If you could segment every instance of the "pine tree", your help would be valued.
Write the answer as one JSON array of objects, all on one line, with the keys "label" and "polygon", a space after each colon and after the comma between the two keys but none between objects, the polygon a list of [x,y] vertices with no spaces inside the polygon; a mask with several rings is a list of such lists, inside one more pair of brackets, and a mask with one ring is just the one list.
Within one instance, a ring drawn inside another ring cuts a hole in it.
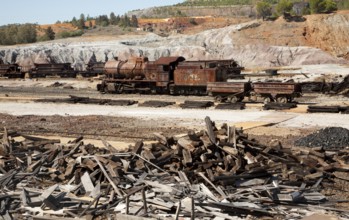
[{"label": "pine tree", "polygon": [[138,20],[136,16],[137,15],[132,15],[131,20],[131,26],[134,27],[138,27]]},{"label": "pine tree", "polygon": [[118,23],[116,15],[115,16],[114,12],[111,12],[109,22],[111,25],[117,25]]},{"label": "pine tree", "polygon": [[77,25],[79,29],[84,29],[85,27],[85,16],[86,15],[82,14],[81,13],[80,18],[78,22],[78,25]]},{"label": "pine tree", "polygon": [[257,11],[258,15],[262,17],[263,19],[263,20],[267,17],[271,15],[272,15],[272,9],[271,5],[267,2],[262,1],[257,3]]},{"label": "pine tree", "polygon": [[45,31],[45,34],[49,40],[54,40],[55,38],[55,33],[50,25]]}]

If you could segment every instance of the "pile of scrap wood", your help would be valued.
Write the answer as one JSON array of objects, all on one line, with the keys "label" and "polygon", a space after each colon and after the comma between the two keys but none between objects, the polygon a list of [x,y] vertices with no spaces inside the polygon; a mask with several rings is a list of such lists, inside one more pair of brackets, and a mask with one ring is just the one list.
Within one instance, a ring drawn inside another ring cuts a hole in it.
[{"label": "pile of scrap wood", "polygon": [[57,140],[42,139],[10,132],[4,128],[0,144],[0,216],[4,219],[93,219],[99,216],[102,219],[123,219],[130,215],[145,218],[177,219],[181,218],[196,219],[237,219],[237,217],[274,218],[300,218],[313,212],[324,211],[333,212],[344,217],[349,217],[349,210],[336,207],[339,203],[347,200],[334,201],[321,192],[326,187],[336,188],[335,182],[337,178],[348,184],[349,178],[345,178],[349,168],[347,161],[349,155],[347,150],[339,150],[335,152],[325,151],[320,148],[304,149],[283,148],[280,143],[270,146],[266,146],[248,138],[242,131],[224,124],[219,128],[207,117],[205,121],[206,129],[200,132],[190,131],[184,136],[168,138],[158,133],[154,134],[156,141],[151,144],[144,144],[141,140],[125,151],[118,151],[105,141],[105,148],[101,149],[89,144],[83,144],[83,136],[63,145]]}]

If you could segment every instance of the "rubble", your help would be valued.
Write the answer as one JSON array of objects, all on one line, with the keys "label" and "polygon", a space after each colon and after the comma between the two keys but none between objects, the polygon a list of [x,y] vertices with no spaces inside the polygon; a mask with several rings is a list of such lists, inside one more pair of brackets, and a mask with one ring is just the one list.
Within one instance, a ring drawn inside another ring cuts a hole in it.
[{"label": "rubble", "polygon": [[315,147],[320,147],[324,149],[325,150],[341,150],[345,147],[349,147],[349,130],[344,128],[338,127],[327,127],[300,139],[294,142],[298,146],[305,146],[314,148]]},{"label": "rubble", "polygon": [[250,138],[239,129],[224,124],[219,128],[207,116],[205,119],[206,129],[198,132],[190,131],[185,135],[167,137],[159,133],[154,134],[155,141],[149,144],[139,141],[125,151],[117,150],[104,140],[105,148],[98,148],[90,144],[86,144],[83,137],[79,137],[66,144],[61,144],[59,140],[52,140],[34,137],[14,132],[9,133],[6,128],[0,136],[0,216],[4,219],[77,219],[131,219],[131,215],[141,218],[174,219],[184,218],[191,219],[235,219],[248,217],[261,218],[286,218],[300,219],[309,213],[326,210],[349,218],[348,210],[338,208],[335,204],[346,201],[331,200],[320,191],[325,187],[336,187],[333,183],[337,178],[345,182],[349,180],[336,173],[347,173],[349,169],[347,162],[348,152],[342,148],[335,154],[320,148],[307,149],[291,148],[284,148],[281,143],[265,146]]}]

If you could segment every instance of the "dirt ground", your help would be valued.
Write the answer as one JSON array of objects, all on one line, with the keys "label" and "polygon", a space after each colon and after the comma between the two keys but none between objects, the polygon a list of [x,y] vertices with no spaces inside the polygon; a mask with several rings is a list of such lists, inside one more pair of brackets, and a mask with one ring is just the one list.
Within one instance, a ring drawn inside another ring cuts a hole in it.
[{"label": "dirt ground", "polygon": [[[154,100],[171,101],[179,103],[189,100],[213,101],[212,97],[176,96],[169,96],[163,95],[159,96],[132,94],[127,95],[101,94],[95,90],[98,80],[84,79],[47,79],[27,80],[0,80],[0,122],[2,127],[6,127],[10,130],[32,135],[69,137],[73,138],[79,136],[92,139],[102,139],[130,143],[140,140],[153,140],[155,132],[161,132],[167,136],[171,136],[186,133],[190,130],[200,130],[205,129],[204,118],[208,116],[219,125],[225,123],[239,127],[243,127],[250,136],[266,144],[277,141],[281,142],[286,146],[291,146],[295,140],[312,132],[322,127],[331,126],[340,126],[349,128],[349,115],[331,114],[306,114],[306,105],[301,105],[295,109],[284,111],[263,111],[261,103],[247,103],[247,110],[216,110],[212,107],[208,109],[182,109],[177,105],[161,108],[148,108],[135,105],[129,106],[109,106],[78,104],[46,103],[35,103],[35,99],[52,98],[66,98],[70,95],[83,96],[92,98],[115,99],[132,99],[141,103],[147,100]],[[321,95],[300,99],[301,102],[312,102],[312,100],[334,103],[334,98]],[[53,86],[56,82],[60,82],[60,86]],[[343,103],[343,100],[339,98],[339,102]]]},{"label": "dirt ground", "polygon": [[[147,143],[155,140],[154,133],[162,133],[168,137],[179,136],[185,134],[190,130],[200,131],[205,129],[204,117],[209,116],[219,128],[224,123],[244,129],[244,133],[262,144],[273,146],[280,144],[284,147],[293,147],[295,141],[327,126],[339,126],[349,129],[349,114],[306,114],[307,103],[336,104],[347,103],[347,98],[322,95],[309,95],[297,100],[302,103],[298,108],[284,111],[263,111],[261,103],[246,103],[247,108],[243,110],[216,110],[212,107],[208,109],[181,109],[177,104],[189,100],[213,101],[211,97],[177,96],[168,96],[164,95],[158,96],[131,94],[127,95],[101,94],[96,91],[95,86],[98,81],[83,79],[66,80],[58,79],[41,79],[39,80],[0,80],[0,134],[3,127],[7,128],[10,133],[14,132],[48,138],[59,139],[64,143],[81,136],[85,137],[83,143],[103,147],[103,139],[114,147],[120,150],[133,146],[135,142],[141,140]],[[71,95],[108,99],[132,99],[141,103],[148,100],[174,101],[177,105],[161,108],[147,108],[136,105],[128,106],[112,106],[85,104],[43,103],[34,102],[36,99],[51,98],[66,98]],[[330,188],[324,192],[329,198],[346,200],[349,195],[345,190],[338,191]],[[339,208],[345,208],[349,207],[348,203],[341,203]],[[337,185],[342,189],[348,189],[339,181]],[[51,87],[58,81],[62,84],[57,87]]]}]

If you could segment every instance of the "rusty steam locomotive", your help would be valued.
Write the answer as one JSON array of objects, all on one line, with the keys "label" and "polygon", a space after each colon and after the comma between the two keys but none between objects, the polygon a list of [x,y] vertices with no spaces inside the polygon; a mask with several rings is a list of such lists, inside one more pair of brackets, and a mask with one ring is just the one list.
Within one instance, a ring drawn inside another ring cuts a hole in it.
[{"label": "rusty steam locomotive", "polygon": [[232,79],[241,78],[240,71],[244,69],[235,60],[215,60],[193,61],[185,61],[185,57],[162,57],[155,61],[150,61],[145,57],[134,57],[124,61],[116,59],[111,61],[106,62],[104,70],[105,76],[101,84],[97,84],[97,89],[102,92],[111,93],[142,93],[159,94],[182,95],[213,95],[217,101],[225,101],[234,102],[241,101],[244,97],[259,96],[263,97],[265,102],[274,101],[283,103],[292,101],[293,99],[301,94],[301,86],[295,83],[279,83],[261,82],[257,83],[243,82],[228,82],[228,79]]}]

